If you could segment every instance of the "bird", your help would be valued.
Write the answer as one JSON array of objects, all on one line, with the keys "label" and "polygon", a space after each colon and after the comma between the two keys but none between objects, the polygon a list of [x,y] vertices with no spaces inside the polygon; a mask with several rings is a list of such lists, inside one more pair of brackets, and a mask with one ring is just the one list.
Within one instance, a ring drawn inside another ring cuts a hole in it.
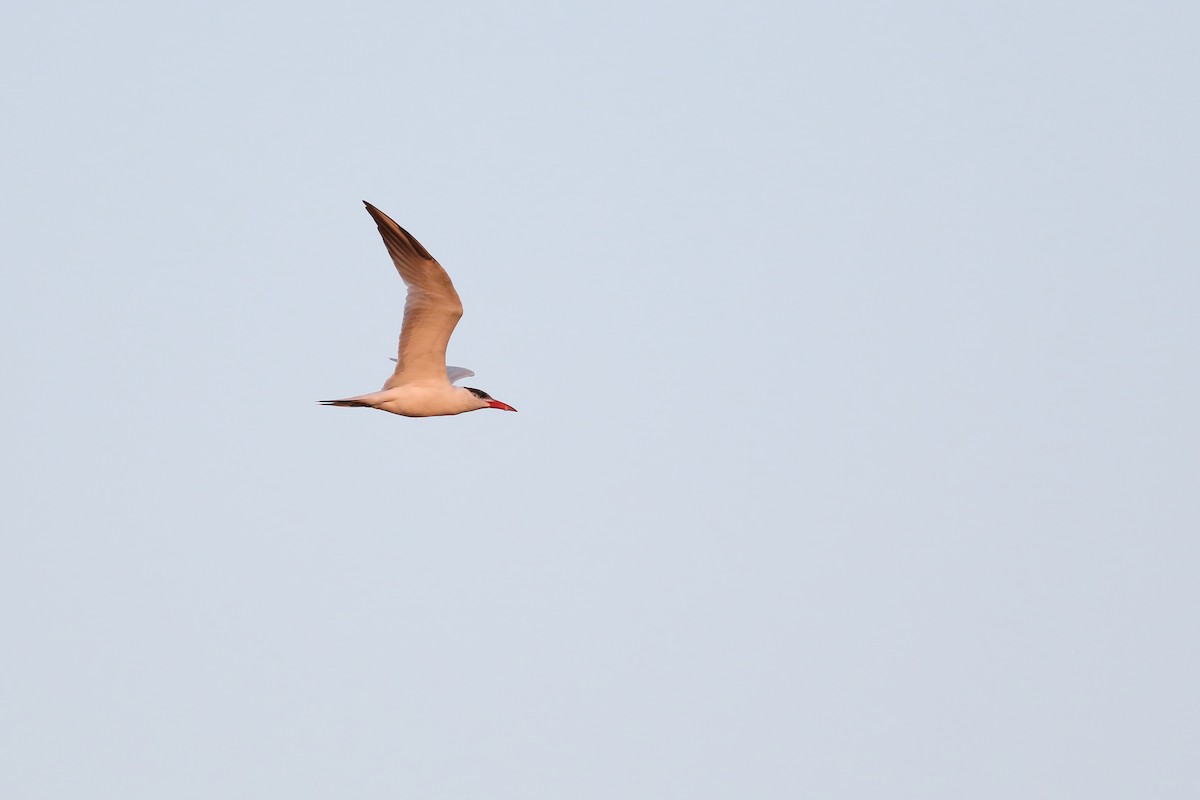
[{"label": "bird", "polygon": [[322,406],[372,408],[408,417],[449,416],[488,408],[516,412],[515,408],[494,398],[480,389],[455,385],[458,381],[475,375],[471,370],[446,364],[447,344],[463,312],[462,303],[446,271],[412,235],[372,204],[364,201],[366,209],[376,223],[388,252],[407,288],[407,294],[395,369],[380,391],[337,400],[318,401]]}]

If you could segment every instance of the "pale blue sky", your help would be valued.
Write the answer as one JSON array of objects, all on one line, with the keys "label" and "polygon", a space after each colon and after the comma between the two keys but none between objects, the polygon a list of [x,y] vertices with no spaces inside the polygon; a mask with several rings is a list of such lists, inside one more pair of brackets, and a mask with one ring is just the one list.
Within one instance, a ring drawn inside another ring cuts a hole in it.
[{"label": "pale blue sky", "polygon": [[[1196,640],[1200,377],[1196,5],[1182,2],[250,3],[23,3],[8,11],[0,40],[5,85],[1,175],[4,531],[0,556],[0,796],[10,800],[282,798],[557,800],[1194,798],[1200,794],[1200,648]],[[315,400],[374,390],[389,372],[404,294],[362,201],[368,199],[412,231],[452,274],[467,307],[449,358],[479,373],[471,382],[521,410],[426,420],[316,406]]]}]

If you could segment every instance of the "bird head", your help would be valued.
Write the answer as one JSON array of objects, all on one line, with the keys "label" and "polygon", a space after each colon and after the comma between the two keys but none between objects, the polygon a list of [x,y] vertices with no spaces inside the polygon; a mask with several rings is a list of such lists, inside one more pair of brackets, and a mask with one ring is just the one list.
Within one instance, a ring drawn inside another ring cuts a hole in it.
[{"label": "bird head", "polygon": [[483,403],[479,408],[493,408],[503,410],[516,412],[516,409],[500,401],[496,400],[484,391],[470,387],[462,387],[473,394],[479,400]]}]

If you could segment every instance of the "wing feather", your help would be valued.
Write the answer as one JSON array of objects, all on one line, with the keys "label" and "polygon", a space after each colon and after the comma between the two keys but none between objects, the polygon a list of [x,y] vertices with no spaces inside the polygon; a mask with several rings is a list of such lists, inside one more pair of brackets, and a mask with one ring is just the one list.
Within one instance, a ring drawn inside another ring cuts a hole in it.
[{"label": "wing feather", "polygon": [[364,205],[375,221],[389,254],[408,289],[403,321],[399,340],[397,365],[393,374],[384,385],[385,390],[401,384],[423,382],[449,382],[445,360],[447,344],[463,311],[461,301],[447,273],[416,239],[385,214],[364,200]]}]

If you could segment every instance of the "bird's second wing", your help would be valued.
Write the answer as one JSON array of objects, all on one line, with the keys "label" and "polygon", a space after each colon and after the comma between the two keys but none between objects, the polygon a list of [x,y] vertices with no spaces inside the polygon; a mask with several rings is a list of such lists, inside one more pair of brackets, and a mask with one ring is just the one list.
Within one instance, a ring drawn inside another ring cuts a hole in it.
[{"label": "bird's second wing", "polygon": [[[447,379],[449,383],[453,384],[462,379],[475,376],[475,374],[472,370],[462,367],[447,365],[446,370]],[[398,358],[390,358],[391,361],[398,363]]]},{"label": "bird's second wing", "polygon": [[369,203],[364,203],[376,223],[389,253],[408,290],[399,342],[397,365],[394,373],[384,385],[385,389],[402,384],[427,381],[448,382],[445,361],[447,343],[462,313],[461,301],[447,273],[418,241],[385,214]]}]

